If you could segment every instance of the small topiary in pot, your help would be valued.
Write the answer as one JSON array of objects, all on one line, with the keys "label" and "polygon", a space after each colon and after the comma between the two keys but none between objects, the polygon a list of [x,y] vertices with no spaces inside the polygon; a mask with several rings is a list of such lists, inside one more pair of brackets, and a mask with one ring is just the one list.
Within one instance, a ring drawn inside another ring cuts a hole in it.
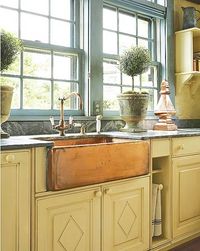
[{"label": "small topiary in pot", "polygon": [[[17,56],[23,49],[22,41],[16,37],[11,33],[1,29],[0,32],[1,55],[1,65],[0,63],[1,69],[1,73],[9,68],[10,65],[15,61]],[[10,112],[13,93],[13,87],[8,85],[1,84],[0,88],[0,92],[1,96],[0,95],[1,103],[1,123],[5,122],[9,118]],[[5,138],[9,137],[9,135],[3,131],[1,127],[0,126],[0,130],[1,138]]]},{"label": "small topiary in pot", "polygon": [[125,127],[121,129],[121,131],[126,131],[132,132],[145,131],[137,125],[145,118],[147,112],[149,96],[148,92],[143,91],[141,92],[137,92],[133,89],[135,88],[134,83],[134,77],[143,73],[147,70],[151,63],[151,58],[149,50],[143,47],[139,47],[135,46],[137,47],[132,47],[124,51],[124,52],[120,58],[120,68],[121,72],[129,76],[131,76],[132,80],[132,91],[128,91],[121,94],[117,96],[119,104],[120,110],[120,116],[126,123]]}]

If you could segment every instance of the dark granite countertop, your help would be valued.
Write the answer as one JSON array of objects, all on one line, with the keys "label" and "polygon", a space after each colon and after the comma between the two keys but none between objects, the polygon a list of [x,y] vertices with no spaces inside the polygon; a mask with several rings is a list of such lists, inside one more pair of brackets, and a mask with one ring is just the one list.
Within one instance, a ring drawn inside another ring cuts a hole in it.
[{"label": "dark granite countertop", "polygon": [[[187,128],[183,129],[179,129],[176,131],[157,131],[149,130],[146,132],[136,133],[120,132],[114,131],[116,132],[103,132],[99,134],[95,133],[88,133],[84,135],[81,135],[77,133],[73,134],[66,134],[65,138],[89,137],[95,137],[96,135],[123,138],[131,139],[136,140],[141,140],[157,138],[162,138],[181,137],[200,136],[200,128]],[[5,139],[0,139],[0,144],[1,150],[5,150],[20,149],[36,147],[47,147],[52,146],[53,142],[52,144],[51,140],[54,136],[58,139],[64,137],[60,137],[57,133],[57,135],[38,135],[20,136],[16,136]]]},{"label": "dark granite countertop", "polygon": [[14,136],[6,139],[2,139],[0,140],[0,144],[1,150],[8,150],[19,149],[23,149],[37,147],[45,147],[52,146],[53,143],[49,141],[48,143],[48,141],[33,139],[33,136]]}]

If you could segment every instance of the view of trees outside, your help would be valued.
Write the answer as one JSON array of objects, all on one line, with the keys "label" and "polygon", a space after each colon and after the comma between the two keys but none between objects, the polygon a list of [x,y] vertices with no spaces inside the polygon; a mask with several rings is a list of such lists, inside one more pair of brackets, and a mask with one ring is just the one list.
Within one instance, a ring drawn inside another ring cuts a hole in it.
[{"label": "view of trees outside", "polygon": [[[5,76],[1,78],[1,83],[10,85],[14,87],[14,92],[12,104],[12,109],[18,109],[22,106],[23,109],[59,109],[60,105],[58,98],[68,94],[73,91],[78,92],[78,86],[77,65],[78,61],[77,56],[73,55],[69,55],[61,53],[53,55],[52,57],[49,51],[33,50],[32,52],[30,49],[23,52],[24,63],[22,68],[20,62],[20,55],[17,59],[9,68],[8,70],[4,72]],[[76,97],[73,97],[65,102],[66,109],[77,109]],[[20,78],[20,68],[22,71],[23,79]],[[20,100],[21,96],[21,92],[23,92],[23,98],[24,99]],[[54,67],[52,70],[52,58],[54,63]]]},{"label": "view of trees outside", "polygon": [[[1,77],[1,84],[8,84],[14,86],[14,94],[12,104],[12,109],[38,109],[42,110],[59,109],[60,105],[58,98],[61,96],[66,95],[73,91],[79,92],[79,80],[78,72],[79,56],[75,49],[69,52],[68,47],[75,48],[75,32],[76,28],[75,11],[75,5],[73,0],[59,0],[59,5],[57,0],[20,0],[20,5],[18,0],[1,0],[0,12],[1,18],[1,28],[12,33],[24,41],[25,49],[15,62]],[[65,102],[65,109],[77,109],[77,97],[73,97]]]}]

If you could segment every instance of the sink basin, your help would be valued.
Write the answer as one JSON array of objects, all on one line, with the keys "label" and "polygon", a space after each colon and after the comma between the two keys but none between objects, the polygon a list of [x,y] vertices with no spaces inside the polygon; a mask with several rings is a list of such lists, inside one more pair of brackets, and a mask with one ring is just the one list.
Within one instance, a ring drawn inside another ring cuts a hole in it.
[{"label": "sink basin", "polygon": [[54,145],[48,152],[48,169],[47,173],[48,175],[47,182],[48,190],[59,190],[109,181],[147,174],[149,170],[149,144],[147,141],[122,139],[104,136],[84,137],[77,138],[69,138],[57,139],[49,138],[44,140],[53,140]]}]

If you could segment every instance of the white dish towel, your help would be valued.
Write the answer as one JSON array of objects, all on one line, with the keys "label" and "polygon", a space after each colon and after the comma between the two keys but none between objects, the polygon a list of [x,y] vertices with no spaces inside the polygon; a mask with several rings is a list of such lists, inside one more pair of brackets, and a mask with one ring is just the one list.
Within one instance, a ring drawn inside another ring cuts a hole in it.
[{"label": "white dish towel", "polygon": [[155,236],[160,236],[162,233],[162,225],[161,208],[161,190],[163,189],[163,185],[161,184],[153,184],[152,187],[152,237]]}]

